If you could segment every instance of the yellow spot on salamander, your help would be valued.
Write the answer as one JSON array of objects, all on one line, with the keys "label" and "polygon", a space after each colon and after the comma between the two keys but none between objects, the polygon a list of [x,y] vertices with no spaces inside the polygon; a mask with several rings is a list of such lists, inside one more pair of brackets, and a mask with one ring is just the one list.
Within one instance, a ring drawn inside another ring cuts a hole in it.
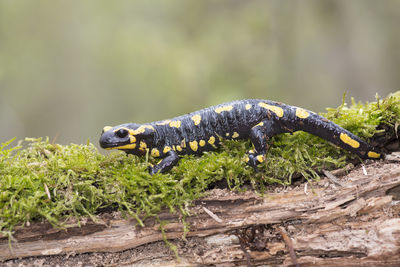
[{"label": "yellow spot on salamander", "polygon": [[150,125],[142,125],[135,130],[131,130],[128,132],[132,135],[138,135],[145,132],[146,129],[151,129],[149,130],[155,131],[154,127]]},{"label": "yellow spot on salamander", "polygon": [[172,121],[170,120],[163,120],[165,121],[157,122],[156,125],[166,125],[170,123]]},{"label": "yellow spot on salamander", "polygon": [[240,136],[239,135],[237,132],[234,132],[232,136],[232,138],[236,138]]},{"label": "yellow spot on salamander", "polygon": [[345,133],[341,133],[340,135],[340,139],[345,143],[349,145],[354,148],[358,148],[360,146],[359,142],[355,140],[350,137]]},{"label": "yellow spot on salamander", "polygon": [[256,158],[258,162],[262,163],[263,161],[264,163],[265,157],[262,155],[258,155]]},{"label": "yellow spot on salamander", "polygon": [[270,105],[263,102],[261,102],[257,104],[259,105],[259,106],[269,110],[273,112],[279,117],[283,117],[284,112],[282,108],[277,106]]},{"label": "yellow spot on salamander", "polygon": [[230,134],[231,133],[228,133],[224,134],[228,137]]},{"label": "yellow spot on salamander", "polygon": [[179,128],[181,125],[181,121],[171,121],[169,124],[170,128],[171,127]]},{"label": "yellow spot on salamander", "polygon": [[378,153],[371,151],[369,151],[367,155],[369,156],[367,157],[374,158],[379,158],[381,155]]},{"label": "yellow spot on salamander", "polygon": [[164,154],[170,151],[171,149],[171,147],[169,146],[165,146],[163,150],[163,152]]},{"label": "yellow spot on salamander", "polygon": [[211,136],[208,141],[209,144],[213,145],[215,142],[215,137],[213,136]]},{"label": "yellow spot on salamander", "polygon": [[116,149],[127,150],[134,149],[136,148],[136,144],[129,144],[121,146],[110,148],[107,149]]},{"label": "yellow spot on salamander", "polygon": [[144,141],[140,141],[139,149],[143,151],[147,149],[147,145]]},{"label": "yellow spot on salamander", "polygon": [[195,115],[190,118],[194,121],[195,126],[196,125],[200,124],[201,120],[201,116],[199,115]]},{"label": "yellow spot on salamander", "polygon": [[136,141],[136,140],[135,136],[131,135],[128,137],[130,137],[130,141],[131,143],[135,143]]},{"label": "yellow spot on salamander", "polygon": [[155,157],[159,157],[160,155],[160,153],[158,149],[154,148],[151,150],[151,156]]},{"label": "yellow spot on salamander", "polygon": [[251,104],[246,104],[245,107],[246,110],[250,110],[252,106]]},{"label": "yellow spot on salamander", "polygon": [[193,151],[197,151],[198,149],[198,142],[196,141],[191,141],[193,142],[189,142],[190,147]]},{"label": "yellow spot on salamander", "polygon": [[112,127],[110,126],[105,126],[103,129],[103,133],[104,133],[112,129]]},{"label": "yellow spot on salamander", "polygon": [[229,106],[224,106],[216,108],[215,111],[216,113],[220,113],[224,111],[230,111],[234,108],[233,107],[232,105],[227,105]]},{"label": "yellow spot on salamander", "polygon": [[259,126],[264,126],[264,124],[265,123],[261,122],[257,124],[256,127]]},{"label": "yellow spot on salamander", "polygon": [[182,147],[179,145],[177,145],[176,148],[176,150],[180,152],[181,150],[182,152]]},{"label": "yellow spot on salamander", "polygon": [[186,148],[186,143],[184,138],[181,142],[181,144],[182,148]]},{"label": "yellow spot on salamander", "polygon": [[201,140],[200,139],[199,144],[201,147],[205,146],[206,142],[203,140]]},{"label": "yellow spot on salamander", "polygon": [[303,119],[307,118],[310,114],[305,110],[301,108],[296,108],[296,116],[299,118]]}]

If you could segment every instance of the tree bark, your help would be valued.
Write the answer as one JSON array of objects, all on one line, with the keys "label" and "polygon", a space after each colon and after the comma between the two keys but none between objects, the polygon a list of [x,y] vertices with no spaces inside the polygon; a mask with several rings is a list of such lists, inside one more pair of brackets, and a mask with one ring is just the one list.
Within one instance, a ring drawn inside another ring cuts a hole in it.
[{"label": "tree bark", "polygon": [[[190,230],[186,235],[186,241],[171,241],[178,245],[179,263],[184,265],[223,265],[244,264],[251,265],[266,264],[288,266],[298,264],[302,266],[355,266],[400,266],[400,164],[387,162],[375,162],[364,168],[358,167],[337,181],[326,178],[312,184],[301,184],[283,189],[278,187],[263,196],[250,192],[237,193],[216,189],[211,191],[210,195],[197,201],[191,209],[191,215],[185,219]],[[153,242],[163,240],[160,224],[154,219],[146,219],[144,227],[138,226],[135,220],[116,219],[109,215],[101,215],[96,222],[88,221],[79,227],[75,224],[63,229],[56,229],[45,223],[39,223],[16,230],[10,245],[6,237],[0,238],[0,259],[4,260],[24,257],[91,252],[116,252],[148,245]],[[158,216],[162,222],[166,238],[173,240],[182,240],[184,227],[179,214],[163,212]]]}]

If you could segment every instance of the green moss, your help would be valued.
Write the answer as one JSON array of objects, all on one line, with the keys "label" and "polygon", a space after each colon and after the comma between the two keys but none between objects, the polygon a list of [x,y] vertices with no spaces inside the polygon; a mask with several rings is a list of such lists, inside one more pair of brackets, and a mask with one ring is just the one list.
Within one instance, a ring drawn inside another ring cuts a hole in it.
[{"label": "green moss", "polygon": [[[16,225],[44,219],[59,227],[69,218],[91,217],[95,220],[95,215],[105,209],[118,210],[137,219],[138,223],[143,224],[139,217],[154,216],[165,206],[172,212],[177,209],[187,215],[187,207],[196,199],[203,195],[207,188],[215,182],[225,179],[230,189],[239,189],[246,183],[261,191],[270,183],[290,184],[293,174],[301,174],[308,179],[318,179],[318,170],[344,166],[348,160],[354,156],[334,146],[319,138],[303,132],[298,132],[292,135],[286,134],[275,137],[268,154],[266,163],[260,167],[260,172],[256,173],[244,163],[244,156],[250,146],[250,142],[226,141],[218,151],[205,153],[202,157],[185,156],[168,174],[150,176],[147,171],[148,160],[154,164],[156,159],[145,157],[141,158],[120,152],[116,152],[106,155],[99,153],[93,144],[64,146],[50,143],[47,139],[26,139],[23,149],[20,145],[10,148],[11,141],[1,144],[0,149],[0,230],[9,237]],[[382,100],[364,104],[353,101],[350,107],[343,103],[338,109],[330,109],[323,115],[367,140],[377,132],[377,125],[398,125],[400,121],[400,91]]]}]

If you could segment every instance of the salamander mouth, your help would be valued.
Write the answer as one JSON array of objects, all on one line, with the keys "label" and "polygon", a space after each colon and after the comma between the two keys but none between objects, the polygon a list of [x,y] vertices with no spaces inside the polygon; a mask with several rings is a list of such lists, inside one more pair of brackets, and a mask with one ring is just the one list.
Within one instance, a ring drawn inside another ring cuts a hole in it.
[{"label": "salamander mouth", "polygon": [[115,149],[119,147],[123,147],[130,144],[130,142],[129,140],[113,142],[112,140],[109,140],[113,138],[105,135],[102,135],[100,138],[99,143],[101,147],[101,148],[106,149]]},{"label": "salamander mouth", "polygon": [[101,139],[100,141],[100,146],[105,149],[110,149],[122,147],[129,145],[130,145],[132,144],[128,141],[129,142],[101,142]]},{"label": "salamander mouth", "polygon": [[120,144],[112,143],[104,143],[100,142],[100,146],[104,149],[110,149],[120,146]]}]

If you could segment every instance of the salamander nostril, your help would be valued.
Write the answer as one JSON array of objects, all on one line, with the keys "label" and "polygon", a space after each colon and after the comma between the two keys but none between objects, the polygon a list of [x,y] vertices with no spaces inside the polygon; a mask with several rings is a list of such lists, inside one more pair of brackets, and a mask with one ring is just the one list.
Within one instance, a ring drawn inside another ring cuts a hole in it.
[{"label": "salamander nostril", "polygon": [[123,138],[127,136],[128,135],[128,131],[125,129],[120,129],[115,132],[115,133],[119,138]]}]

